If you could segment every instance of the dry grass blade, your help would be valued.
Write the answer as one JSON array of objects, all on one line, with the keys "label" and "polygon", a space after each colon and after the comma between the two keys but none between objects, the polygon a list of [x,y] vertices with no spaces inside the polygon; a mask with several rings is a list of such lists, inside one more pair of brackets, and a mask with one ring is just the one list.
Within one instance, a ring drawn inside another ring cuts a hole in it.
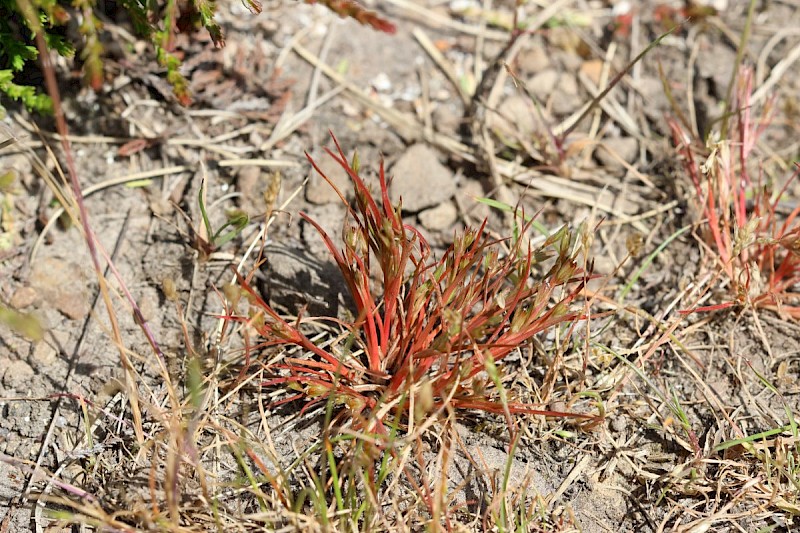
[{"label": "dry grass blade", "polygon": [[760,104],[767,96],[773,92],[775,85],[779,82],[781,78],[785,76],[789,69],[800,57],[800,44],[794,46],[790,52],[773,68],[768,78],[753,94],[751,100],[752,104]]},{"label": "dry grass blade", "polygon": [[613,78],[604,89],[597,94],[588,105],[587,104],[576,118],[570,118],[570,123],[560,128],[559,137],[562,143],[584,118],[589,115],[594,108],[599,105],[610,91],[614,89],[624,76],[628,74],[634,66],[646,56],[651,50],[657,46],[677,28],[677,26],[659,36],[650,43]]},{"label": "dry grass blade", "polygon": [[[140,172],[105,181],[91,186],[84,189],[83,193],[84,199],[94,194],[115,186],[156,178],[163,179],[169,176],[174,175],[191,170],[191,167],[185,166],[175,166],[162,169]],[[31,263],[36,259],[38,251],[50,230],[53,228],[65,211],[66,207],[59,207],[52,214],[37,238],[31,249],[30,256]],[[47,178],[47,172],[40,163],[39,167],[42,171],[43,176],[50,182],[55,182],[51,178]],[[39,159],[36,155],[31,152],[34,158]]]}]

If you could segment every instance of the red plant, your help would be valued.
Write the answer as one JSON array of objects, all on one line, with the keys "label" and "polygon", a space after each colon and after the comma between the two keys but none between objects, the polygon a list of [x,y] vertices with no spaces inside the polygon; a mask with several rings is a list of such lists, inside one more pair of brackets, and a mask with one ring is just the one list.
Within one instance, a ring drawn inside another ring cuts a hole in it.
[{"label": "red plant", "polygon": [[[492,399],[492,383],[486,371],[537,334],[555,326],[581,318],[569,305],[582,290],[584,275],[576,263],[572,235],[565,228],[549,238],[535,253],[516,239],[505,252],[500,241],[490,238],[483,227],[466,230],[439,259],[434,259],[430,246],[416,229],[402,222],[400,205],[392,205],[382,163],[380,169],[380,200],[376,200],[360,176],[357,159],[351,166],[334,137],[338,153],[327,151],[348,174],[355,188],[355,207],[350,206],[341,192],[309,157],[314,168],[331,184],[348,207],[350,220],[344,231],[344,250],[339,250],[322,228],[304,213],[300,215],[317,229],[342,273],[358,313],[354,321],[340,324],[348,331],[351,345],[319,347],[301,331],[300,325],[287,322],[243,281],[243,286],[258,312],[249,319],[270,346],[297,346],[312,355],[307,358],[289,358],[267,369],[274,374],[264,384],[270,386],[287,384],[298,392],[284,401],[307,397],[312,405],[329,398],[349,407],[353,415],[391,405],[416,406],[410,416],[426,414],[448,402],[452,407],[500,413],[532,413],[559,416],[581,416],[537,410],[526,404]],[[538,280],[532,272],[533,266],[548,258],[553,262],[547,273]],[[378,268],[380,293],[374,292],[371,276],[373,262]],[[382,414],[375,415],[375,422],[380,431]]]},{"label": "red plant", "polygon": [[800,166],[775,195],[772,184],[763,184],[760,172],[757,181],[753,181],[749,161],[755,150],[757,141],[769,122],[773,102],[769,101],[755,122],[750,98],[752,93],[752,73],[748,68],[741,76],[733,109],[738,109],[725,138],[710,145],[710,150],[704,163],[700,163],[694,151],[690,137],[674,119],[669,122],[675,143],[694,186],[711,242],[719,257],[719,263],[734,292],[734,300],[701,309],[714,310],[739,304],[771,309],[795,317],[800,317],[800,295],[794,288],[800,281],[800,227],[795,223],[800,207],[794,206],[782,221],[778,213],[783,195],[791,183],[800,173]]}]

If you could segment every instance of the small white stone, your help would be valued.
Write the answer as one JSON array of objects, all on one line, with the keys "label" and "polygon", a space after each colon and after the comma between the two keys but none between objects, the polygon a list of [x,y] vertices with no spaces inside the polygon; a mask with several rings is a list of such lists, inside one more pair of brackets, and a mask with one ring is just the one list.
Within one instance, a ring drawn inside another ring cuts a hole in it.
[{"label": "small white stone", "polygon": [[612,16],[616,17],[628,14],[631,11],[632,7],[630,2],[626,0],[622,0],[613,6],[612,11]]},{"label": "small white stone", "polygon": [[377,91],[382,92],[389,92],[392,88],[392,83],[387,74],[383,72],[381,72],[372,80],[371,84],[373,88]]}]

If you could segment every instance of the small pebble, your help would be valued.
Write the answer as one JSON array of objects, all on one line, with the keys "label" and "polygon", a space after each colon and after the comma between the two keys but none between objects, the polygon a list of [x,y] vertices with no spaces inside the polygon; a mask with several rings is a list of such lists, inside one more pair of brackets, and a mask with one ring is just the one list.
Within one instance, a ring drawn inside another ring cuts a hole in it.
[{"label": "small pebble", "polygon": [[28,287],[21,287],[15,291],[9,303],[12,308],[19,310],[23,309],[32,305],[38,300],[38,294],[35,289]]}]

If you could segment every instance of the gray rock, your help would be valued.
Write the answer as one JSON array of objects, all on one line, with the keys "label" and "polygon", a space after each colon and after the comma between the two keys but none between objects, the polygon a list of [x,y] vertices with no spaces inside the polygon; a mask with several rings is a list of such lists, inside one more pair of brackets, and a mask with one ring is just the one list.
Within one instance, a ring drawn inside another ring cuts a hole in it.
[{"label": "gray rock", "polygon": [[527,83],[527,86],[530,92],[543,104],[546,100],[552,94],[558,83],[560,75],[555,69],[547,69],[539,72],[529,79]]},{"label": "gray rock", "polygon": [[14,293],[9,303],[10,303],[11,307],[18,310],[31,306],[39,300],[39,296],[34,288],[24,286],[17,289]]},{"label": "gray rock", "polygon": [[159,304],[159,298],[158,293],[153,287],[146,287],[141,289],[140,293],[136,299],[141,313],[145,321],[149,322],[158,318]]},{"label": "gray rock", "polygon": [[18,360],[9,362],[2,377],[2,384],[8,389],[20,392],[29,391],[31,384],[30,382],[34,375],[34,370],[24,361]]},{"label": "gray rock", "polygon": [[478,201],[477,198],[482,198],[487,196],[481,184],[475,180],[463,180],[460,184],[458,194],[458,201],[465,214],[471,218],[473,223],[478,223],[489,217],[491,210],[489,206]]},{"label": "gray rock", "polygon": [[698,77],[713,81],[714,92],[711,96],[720,99],[724,98],[726,89],[730,81],[734,68],[736,68],[736,51],[732,48],[723,42],[711,44],[705,42],[705,46],[701,46],[696,63],[696,74]]},{"label": "gray rock", "polygon": [[437,152],[423,144],[415,144],[408,148],[392,167],[390,173],[392,177],[391,196],[393,202],[401,198],[404,212],[415,213],[448,201],[454,196],[456,189],[453,173],[438,160]]},{"label": "gray rock", "polygon": [[433,123],[436,130],[442,132],[454,132],[458,130],[461,125],[463,114],[463,109],[451,99],[450,101],[438,103],[433,112]]},{"label": "gray rock", "polygon": [[[582,57],[578,54],[576,50],[555,50],[551,55],[551,59],[555,64],[559,64],[564,72],[577,72],[583,62]],[[580,46],[576,41],[574,44]]]},{"label": "gray rock", "polygon": [[[306,198],[311,204],[321,205],[341,202],[341,199],[334,189],[315,169],[311,168],[311,172],[306,189]],[[351,196],[352,187],[350,179],[345,169],[328,154],[326,152],[313,160],[320,169],[336,186],[346,197]]]},{"label": "gray rock", "polygon": [[[330,204],[319,206],[307,213],[331,239],[337,249],[341,249],[344,244],[342,238],[343,224],[351,222],[344,205],[340,204]],[[320,258],[326,259],[330,258],[330,253],[317,229],[310,223],[302,220],[301,229],[302,239],[308,252]]]},{"label": "gray rock", "polygon": [[638,142],[635,138],[629,137],[606,138],[597,148],[594,155],[597,161],[608,170],[612,172],[616,172],[624,170],[624,166],[620,161],[620,159],[628,163],[633,163],[638,156],[639,152]]},{"label": "gray rock", "polygon": [[57,362],[58,353],[57,349],[48,342],[43,340],[36,343],[29,359],[31,366],[37,370],[43,370],[48,369],[53,370],[53,365]]},{"label": "gray rock", "polygon": [[559,115],[567,115],[577,110],[583,102],[579,94],[577,82],[574,75],[562,74],[558,81],[558,89],[552,93],[551,100],[552,112]]},{"label": "gray rock", "polygon": [[488,117],[488,124],[489,128],[502,137],[508,137],[513,138],[520,136],[527,138],[537,131],[538,125],[535,114],[534,105],[529,98],[516,94],[507,98],[500,104],[496,113],[491,113]]},{"label": "gray rock", "polygon": [[333,261],[320,261],[317,257],[310,255],[302,244],[295,242],[289,244],[272,246],[266,252],[267,261],[257,279],[262,292],[271,304],[284,311],[294,314],[304,309],[312,315],[337,316],[340,294],[345,291],[344,279]]},{"label": "gray rock", "polygon": [[253,165],[244,166],[238,171],[237,178],[237,188],[242,195],[240,201],[241,208],[251,216],[258,214],[263,211],[263,194],[262,196],[263,186],[260,182],[262,173],[260,167]]},{"label": "gray rock", "polygon": [[458,213],[456,208],[452,202],[445,202],[435,207],[422,211],[419,215],[420,222],[423,227],[431,231],[437,231],[446,229],[455,223],[458,217]]},{"label": "gray rock", "polygon": [[617,433],[623,433],[627,427],[627,421],[625,417],[621,415],[616,415],[611,420],[611,429]]},{"label": "gray rock", "polygon": [[517,61],[520,70],[529,73],[535,73],[544,70],[551,64],[549,56],[542,44],[532,44],[531,46],[521,51],[518,56]]}]

